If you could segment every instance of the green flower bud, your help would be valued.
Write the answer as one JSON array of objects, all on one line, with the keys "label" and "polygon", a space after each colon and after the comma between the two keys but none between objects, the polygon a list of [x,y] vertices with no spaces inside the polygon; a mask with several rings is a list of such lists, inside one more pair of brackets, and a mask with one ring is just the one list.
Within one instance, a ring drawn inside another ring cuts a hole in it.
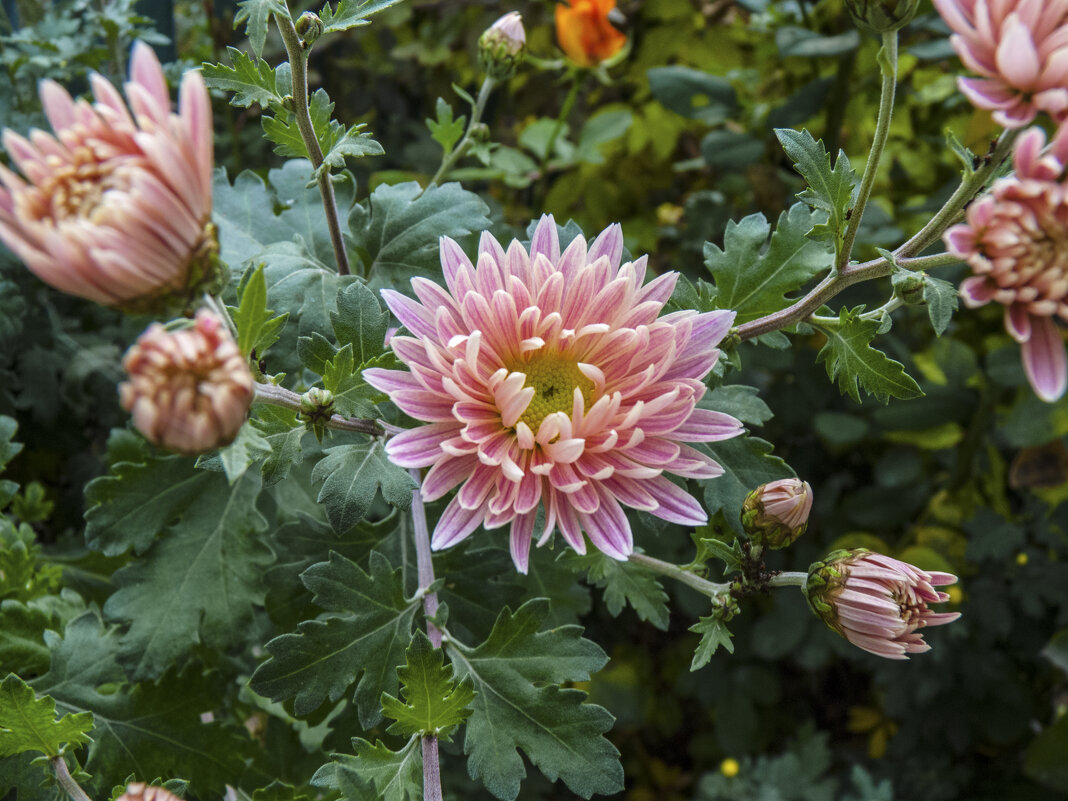
[{"label": "green flower bud", "polygon": [[846,0],[846,5],[855,24],[862,30],[876,34],[889,33],[903,27],[915,16],[920,0]]},{"label": "green flower bud", "polygon": [[295,24],[296,31],[306,45],[310,46],[323,34],[324,26],[320,18],[315,14],[311,12],[305,12],[300,15]]},{"label": "green flower bud", "polygon": [[501,17],[483,33],[479,40],[479,61],[482,68],[491,79],[498,80],[507,80],[513,76],[523,59],[526,49],[525,32],[519,12],[513,11]]},{"label": "green flower bud", "polygon": [[811,488],[808,483],[795,478],[774,481],[760,486],[748,495],[743,505],[741,520],[745,531],[755,543],[768,548],[777,549],[787,547],[805,532],[813,498]]},{"label": "green flower bud", "polygon": [[918,272],[903,271],[895,275],[892,280],[895,293],[902,302],[908,305],[922,305],[926,303],[924,292],[926,277],[924,273]]},{"label": "green flower bud", "polygon": [[331,391],[318,387],[314,387],[302,395],[300,399],[301,406],[300,413],[301,417],[309,422],[316,422],[327,419],[333,414],[334,396]]}]

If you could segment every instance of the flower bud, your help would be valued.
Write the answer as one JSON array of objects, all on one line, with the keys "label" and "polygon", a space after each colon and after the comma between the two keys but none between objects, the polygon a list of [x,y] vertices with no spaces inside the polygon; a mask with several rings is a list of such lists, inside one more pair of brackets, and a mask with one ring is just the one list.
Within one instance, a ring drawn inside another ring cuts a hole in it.
[{"label": "flower bud", "polygon": [[491,79],[498,80],[507,80],[513,76],[523,59],[526,49],[525,33],[520,12],[512,11],[499,18],[495,23],[482,34],[479,40],[479,61],[482,68]]},{"label": "flower bud", "polygon": [[197,313],[193,326],[171,332],[157,322],[151,325],[124,357],[123,366],[131,378],[119,386],[122,407],[131,412],[134,424],[148,440],[162,447],[185,454],[201,453],[231,442],[243,424],[254,394],[253,379],[246,362],[224,323],[211,312],[204,310]]},{"label": "flower bud", "polygon": [[906,25],[915,16],[920,0],[846,0],[846,5],[855,24],[860,29],[877,35],[898,30]]},{"label": "flower bud", "polygon": [[300,412],[301,416],[311,422],[330,417],[333,413],[334,403],[334,396],[332,392],[324,388],[314,387],[302,395],[300,399],[301,407]]},{"label": "flower bud", "polygon": [[125,791],[116,801],[181,801],[178,797],[161,787],[148,785],[140,782],[128,784]]},{"label": "flower bud", "polygon": [[323,33],[324,26],[320,18],[312,12],[306,11],[300,15],[295,24],[295,28],[298,34],[306,46],[312,45]]},{"label": "flower bud", "polygon": [[812,564],[803,590],[811,608],[831,628],[861,649],[885,658],[907,659],[909,654],[920,653],[931,650],[919,631],[922,627],[946,624],[959,618],[960,613],[935,613],[926,604],[946,602],[950,596],[933,588],[954,584],[957,578],[949,573],[928,572],[896,559],[859,548],[834,551],[823,560]]},{"label": "flower bud", "polygon": [[795,478],[788,478],[761,485],[747,496],[743,505],[741,520],[746,533],[758,544],[773,549],[786,548],[805,532],[813,500],[810,484]]},{"label": "flower bud", "polygon": [[926,275],[921,272],[902,271],[893,276],[892,281],[895,294],[902,302],[908,305],[923,305],[926,301],[924,294],[926,282]]}]

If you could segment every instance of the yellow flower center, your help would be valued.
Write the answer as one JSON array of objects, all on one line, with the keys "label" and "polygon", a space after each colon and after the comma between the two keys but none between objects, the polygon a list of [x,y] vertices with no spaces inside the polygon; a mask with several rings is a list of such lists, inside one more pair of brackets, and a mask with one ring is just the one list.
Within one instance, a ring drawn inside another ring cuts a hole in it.
[{"label": "yellow flower center", "polygon": [[550,353],[538,353],[530,361],[512,368],[517,372],[522,372],[527,376],[524,386],[534,388],[535,394],[526,410],[520,418],[536,434],[545,417],[556,412],[563,412],[570,417],[573,409],[574,388],[580,389],[585,400],[586,409],[593,404],[594,383],[580,371],[576,362],[570,361]]},{"label": "yellow flower center", "polygon": [[103,201],[104,194],[108,189],[123,187],[125,183],[117,161],[98,158],[89,146],[81,146],[73,152],[73,163],[53,164],[53,172],[47,176],[40,186],[40,192],[34,199],[37,206],[34,217],[59,222],[73,218],[90,218]]}]

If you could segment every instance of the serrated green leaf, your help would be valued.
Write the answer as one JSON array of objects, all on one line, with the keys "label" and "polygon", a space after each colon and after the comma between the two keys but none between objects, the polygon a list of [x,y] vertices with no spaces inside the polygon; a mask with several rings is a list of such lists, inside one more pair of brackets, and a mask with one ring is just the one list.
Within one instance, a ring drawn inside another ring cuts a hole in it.
[{"label": "serrated green leaf", "polygon": [[278,14],[286,18],[291,19],[287,4],[281,0],[242,0],[238,4],[238,10],[234,17],[234,27],[237,28],[242,22],[246,22],[246,34],[253,52],[257,58],[261,58],[267,35],[267,29],[271,21],[271,14]]},{"label": "serrated green leaf", "polygon": [[710,517],[722,510],[724,519],[738,534],[742,533],[740,514],[745,498],[751,490],[760,485],[774,480],[794,476],[793,470],[780,458],[772,455],[773,446],[765,440],[750,436],[742,436],[701,446],[725,469],[722,476],[703,482],[705,507]]},{"label": "serrated green leaf", "polygon": [[949,282],[926,274],[924,281],[923,296],[927,304],[929,318],[936,335],[940,336],[945,332],[954,313],[959,308],[959,297],[957,287]]},{"label": "serrated green leaf", "polygon": [[197,463],[197,467],[221,470],[225,475],[229,484],[233,485],[244,475],[249,466],[272,453],[271,445],[249,421],[239,431],[233,442],[218,450],[217,454],[207,458],[201,456]]},{"label": "serrated green leaf", "polygon": [[852,206],[855,175],[844,152],[840,149],[832,169],[829,156],[821,140],[815,140],[807,130],[800,131],[779,127],[775,132],[785,152],[795,163],[795,168],[806,180],[808,187],[797,197],[814,208],[827,212],[828,218],[826,223],[814,226],[810,234],[813,238],[834,240],[835,252],[839,250],[847,221],[847,214]]},{"label": "serrated green leaf", "polygon": [[267,290],[262,263],[251,275],[243,288],[238,307],[232,310],[233,320],[238,330],[238,348],[247,357],[255,351],[257,358],[262,358],[266,350],[279,339],[280,333],[288,318],[288,313],[277,316],[267,306]]},{"label": "serrated green leaf", "polygon": [[66,714],[57,720],[54,699],[48,696],[38,698],[31,687],[11,672],[0,684],[0,757],[5,757],[29,751],[38,751],[51,758],[62,754],[68,745],[88,743],[91,739],[87,733],[93,729],[93,715],[89,713]]},{"label": "serrated green leaf", "polygon": [[372,442],[344,445],[326,449],[324,458],[317,463],[312,472],[312,483],[324,482],[317,499],[324,506],[328,518],[337,533],[344,532],[364,518],[379,490],[386,501],[397,508],[407,509],[411,502],[411,492],[417,485],[404,469],[396,466],[386,456],[383,444],[379,439]]},{"label": "serrated green leaf", "polygon": [[345,168],[347,158],[359,158],[375,155],[381,155],[385,152],[381,144],[372,138],[371,134],[363,132],[364,124],[350,126],[342,135],[336,137],[328,150],[324,151],[324,159],[319,171],[341,170]]},{"label": "serrated green leaf", "polygon": [[439,242],[441,235],[456,238],[489,228],[488,208],[479,196],[462,188],[457,182],[423,188],[416,181],[393,185],[381,185],[371,194],[366,207],[359,205],[354,207],[349,219],[350,228],[364,262],[364,272],[373,288],[406,285],[411,277],[440,275]]},{"label": "serrated green leaf", "polygon": [[325,364],[322,376],[324,387],[334,394],[334,406],[337,412],[348,417],[372,418],[376,416],[375,399],[381,397],[381,393],[366,383],[363,379],[354,358],[353,345],[349,343],[339,350],[330,361]]},{"label": "serrated green leaf", "polygon": [[337,310],[330,313],[330,319],[339,347],[352,343],[356,364],[363,365],[382,354],[386,349],[384,342],[389,323],[389,313],[383,310],[376,295],[364,283],[353,283],[340,290],[337,297]]},{"label": "serrated green leaf", "polygon": [[735,540],[729,543],[714,537],[701,537],[699,541],[699,558],[703,561],[710,557],[718,559],[724,563],[723,575],[728,575],[741,569],[742,555],[739,542]]},{"label": "serrated green leaf", "polygon": [[[308,152],[294,115],[282,109],[277,109],[275,117],[265,116],[260,119],[266,137],[275,145],[274,152],[279,155],[295,159],[303,159],[308,157]],[[316,137],[323,153],[327,153],[342,136],[343,124],[332,119],[334,104],[324,89],[318,88],[311,96],[309,103],[309,114]]]},{"label": "serrated green leaf", "polygon": [[60,586],[62,569],[57,565],[40,562],[41,548],[37,543],[34,531],[29,525],[23,523],[16,527],[9,518],[0,517],[0,601],[8,599],[25,602],[56,592]]},{"label": "serrated green leaf", "polygon": [[298,790],[293,786],[278,780],[269,785],[255,790],[252,795],[252,801],[313,801],[311,796],[304,792]]},{"label": "serrated green leaf", "polygon": [[12,441],[15,435],[18,427],[17,422],[12,418],[4,415],[0,415],[0,470],[4,469],[13,458],[20,453],[23,448],[23,444]]},{"label": "serrated green leaf", "polygon": [[604,590],[604,599],[609,612],[617,617],[628,602],[642,620],[647,621],[662,630],[667,630],[669,621],[668,597],[657,577],[639,564],[628,562],[619,562],[597,551],[581,556],[572,557],[573,564],[587,571],[587,580]]},{"label": "serrated green leaf", "polygon": [[827,337],[827,342],[817,356],[817,361],[825,364],[829,378],[836,379],[841,392],[860,402],[860,387],[885,404],[890,397],[905,399],[919,397],[924,394],[914,379],[905,373],[903,365],[870,346],[879,328],[879,321],[862,319],[863,306],[853,310],[841,309],[836,326],[817,326]]},{"label": "serrated green leaf", "polygon": [[810,209],[798,202],[781,214],[766,251],[764,247],[770,228],[762,213],[749,215],[737,223],[730,221],[727,226],[722,249],[712,243],[706,243],[704,249],[705,264],[714,277],[717,290],[715,301],[717,308],[733,309],[737,312],[736,323],[743,323],[785,308],[793,301],[785,295],[797,291],[811,279],[833,265],[833,253],[823,244],[807,237],[808,232],[825,220],[827,216],[821,211]]},{"label": "serrated green leaf", "polygon": [[208,693],[219,679],[194,670],[178,679],[170,673],[157,683],[130,684],[116,658],[120,634],[116,628],[104,628],[96,612],[88,611],[68,623],[63,638],[51,631],[44,636],[52,654],[50,672],[30,683],[35,692],[52,696],[60,713],[92,713],[95,725],[84,766],[94,777],[85,789],[93,796],[102,796],[110,787],[114,777],[134,773],[142,777],[189,775],[192,789],[198,796],[219,797],[227,783],[245,770],[247,733],[215,722],[203,723],[200,714],[218,704],[218,697]]},{"label": "serrated green leaf", "polygon": [[360,738],[353,738],[352,743],[357,756],[334,754],[334,761],[320,769],[313,778],[313,785],[331,787],[340,790],[343,801],[367,801],[372,798],[384,801],[421,801],[423,794],[422,755],[419,738],[412,738],[400,751],[394,752],[378,740],[374,745]]},{"label": "serrated green leaf", "polygon": [[340,0],[335,10],[329,3],[320,11],[319,16],[324,25],[324,33],[331,33],[343,31],[355,27],[369,24],[368,17],[401,2],[401,0]]},{"label": "serrated green leaf", "polygon": [[233,93],[230,104],[239,107],[248,107],[256,103],[265,108],[272,103],[281,104],[282,98],[276,90],[276,75],[270,64],[258,57],[254,58],[242,51],[232,47],[226,47],[232,66],[222,64],[202,63],[201,72],[206,84],[210,87]]},{"label": "serrated green leaf", "polygon": [[301,336],[297,342],[297,354],[303,366],[322,376],[326,371],[328,366],[335,358],[339,349],[323,335],[317,332],[313,332],[308,336]]},{"label": "serrated green leaf", "polygon": [[14,600],[4,600],[0,605],[0,669],[7,670],[25,675],[38,675],[47,671],[49,664],[49,653],[43,638],[43,632],[53,625],[53,616],[40,609]]},{"label": "serrated green leaf", "polygon": [[433,139],[443,147],[443,156],[448,156],[463,135],[466,123],[466,117],[462,116],[454,120],[452,106],[439,96],[436,102],[436,121],[426,117],[425,121]]},{"label": "serrated green leaf", "polygon": [[381,700],[384,714],[395,721],[387,730],[391,734],[410,735],[433,735],[448,741],[457,727],[470,715],[470,703],[476,697],[469,677],[457,683],[452,666],[444,666],[443,651],[434,647],[422,631],[417,631],[405,654],[406,664],[398,668],[403,701],[384,692]]},{"label": "serrated green leaf", "polygon": [[114,581],[119,588],[107,601],[103,610],[109,619],[129,622],[129,629],[122,638],[119,657],[134,680],[155,679],[170,667],[181,662],[197,642],[219,650],[231,649],[252,621],[253,606],[263,602],[262,574],[273,555],[261,536],[268,525],[255,506],[261,488],[259,474],[247,473],[231,487],[219,474],[207,473],[212,480],[202,483],[195,502],[182,509],[181,517],[146,554],[115,573]]},{"label": "serrated green leaf", "polygon": [[607,662],[604,652],[595,644],[582,638],[578,626],[563,626],[546,631],[538,631],[549,612],[549,601],[536,598],[513,612],[505,607],[488,638],[474,649],[451,639],[445,647],[459,677],[471,677],[477,694],[466,727],[464,747],[470,775],[481,780],[496,797],[509,801],[516,798],[526,771],[519,750],[551,781],[561,778],[571,791],[587,799],[595,793],[612,794],[623,790],[623,774],[617,749],[602,735],[612,725],[612,717],[604,708],[584,702],[585,692],[560,688],[559,683],[584,681]]},{"label": "serrated green leaf", "polygon": [[262,177],[248,170],[239,174],[232,185],[224,169],[217,169],[214,174],[213,189],[213,220],[218,229],[220,245],[220,259],[235,268],[258,255],[270,243],[277,241],[279,231],[276,218],[264,211],[273,207],[275,201]]},{"label": "serrated green leaf", "polygon": [[387,559],[378,552],[371,553],[369,573],[364,572],[358,565],[336,553],[331,553],[329,561],[316,564],[303,573],[302,582],[315,594],[315,604],[334,614],[325,619],[303,621],[295,634],[284,634],[270,641],[266,647],[272,657],[258,667],[250,682],[254,691],[275,701],[292,699],[295,715],[311,713],[325,701],[337,702],[359,677],[355,697],[361,724],[369,728],[382,718],[380,699],[382,692],[396,693],[398,684],[396,666],[403,662],[405,648],[410,640],[411,623],[420,600],[406,600],[400,571],[393,571]]},{"label": "serrated green leaf", "polygon": [[303,462],[302,440],[307,431],[303,423],[297,419],[295,411],[267,404],[258,404],[253,407],[253,416],[250,422],[261,434],[271,448],[271,452],[264,461],[261,471],[264,489],[273,486],[287,477],[292,466]]},{"label": "serrated green leaf", "polygon": [[738,384],[718,386],[704,396],[699,403],[701,407],[715,410],[732,416],[744,423],[751,425],[762,425],[774,417],[770,408],[758,395],[759,390],[752,386]]},{"label": "serrated green leaf", "polygon": [[708,664],[712,656],[718,648],[722,647],[730,653],[734,652],[734,646],[731,640],[732,635],[728,629],[726,624],[719,615],[714,614],[710,616],[700,618],[699,622],[690,627],[689,631],[700,634],[701,638],[691,663],[690,670],[695,671]]}]

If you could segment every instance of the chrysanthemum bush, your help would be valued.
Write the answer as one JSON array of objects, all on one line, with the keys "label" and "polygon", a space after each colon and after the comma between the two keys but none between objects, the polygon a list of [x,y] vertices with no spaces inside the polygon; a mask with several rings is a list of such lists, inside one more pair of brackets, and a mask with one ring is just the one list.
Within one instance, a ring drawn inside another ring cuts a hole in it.
[{"label": "chrysanthemum bush", "polygon": [[[700,699],[729,695],[748,720],[776,702],[751,700],[750,637],[764,656],[856,675],[916,656],[901,672],[978,663],[985,655],[960,606],[973,578],[987,593],[1029,562],[1025,543],[985,515],[1013,513],[1006,491],[1063,484],[1068,455],[1059,439],[1068,370],[1059,320],[1068,319],[1065,99],[1068,20],[1037,3],[943,2],[923,22],[929,45],[952,46],[970,71],[951,101],[997,135],[974,154],[950,134],[960,175],[922,210],[891,221],[882,202],[899,75],[898,45],[917,9],[909,2],[852,4],[853,18],[878,39],[862,80],[880,88],[870,119],[847,120],[864,134],[861,174],[806,128],[769,128],[724,79],[663,61],[648,73],[658,115],[688,114],[713,127],[701,148],[706,167],[733,172],[718,147],[755,159],[740,130],[762,126],[769,162],[746,177],[794,184],[775,225],[745,207],[696,253],[676,226],[686,213],[690,232],[706,223],[684,196],[634,197],[634,230],[596,215],[592,180],[586,230],[552,206],[557,186],[590,179],[629,110],[593,115],[575,99],[613,81],[634,47],[613,2],[574,0],[532,24],[511,10],[470,38],[481,84],[427,107],[425,144],[437,147],[435,164],[408,164],[373,137],[390,127],[393,104],[375,110],[373,133],[314,85],[314,55],[367,25],[405,24],[393,2],[348,2],[297,15],[282,3],[248,0],[236,16],[248,40],[227,59],[182,73],[176,111],[162,65],[147,44],[133,46],[123,95],[105,75],[90,75],[91,101],[45,80],[39,98],[51,131],[5,131],[10,166],[0,168],[0,238],[20,262],[2,286],[20,336],[37,336],[19,287],[29,287],[54,322],[76,295],[113,340],[84,368],[109,386],[99,403],[130,420],[85,448],[100,460],[70,472],[84,487],[85,520],[56,535],[43,485],[0,480],[0,791],[15,798],[300,799],[586,798],[623,793],[632,772],[597,672],[657,629],[666,663],[688,664]],[[214,166],[211,91],[259,122],[278,160],[234,175]],[[743,757],[745,729],[721,709],[708,717],[721,745],[698,769],[732,765],[695,783],[692,798],[745,797],[763,786]],[[19,450],[39,451],[46,391],[25,387],[0,422],[0,464],[23,480]],[[1056,788],[1063,723],[1033,708],[1026,775]],[[551,117],[534,120],[513,137],[506,110],[540,74],[564,80]],[[822,472],[814,441],[836,459],[896,415],[909,421],[874,467],[857,446],[846,475]],[[984,437],[998,409],[997,380],[1017,399],[998,435],[1030,449],[1006,468]],[[928,714],[889,691],[896,720],[856,713],[886,740],[888,730],[928,725]],[[1033,615],[1049,625],[1026,641],[1041,648],[1063,611],[1056,575]],[[952,336],[957,327],[976,330],[992,351],[989,381]],[[885,527],[843,536],[841,521],[883,518],[912,532],[887,545]],[[640,248],[657,218],[682,243],[669,258]],[[944,446],[959,450],[927,483],[913,464]],[[617,623],[583,630],[590,586]],[[53,322],[53,341],[78,361],[77,338]],[[885,793],[860,769],[855,791]],[[19,367],[50,362],[39,343]],[[953,525],[976,534],[967,544],[944,533]],[[1004,328],[984,310],[1004,306]]]}]

